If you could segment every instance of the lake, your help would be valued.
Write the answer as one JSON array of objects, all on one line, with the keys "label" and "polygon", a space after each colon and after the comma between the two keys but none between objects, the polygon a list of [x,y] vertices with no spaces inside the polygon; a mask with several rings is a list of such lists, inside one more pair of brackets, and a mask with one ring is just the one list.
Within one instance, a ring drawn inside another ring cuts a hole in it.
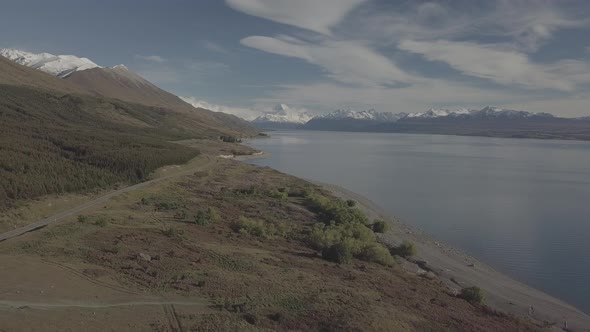
[{"label": "lake", "polygon": [[271,154],[268,158],[249,161],[254,164],[268,166],[299,177],[338,185],[363,195],[406,223],[421,229],[431,236],[466,252],[514,278],[574,305],[590,314],[590,142],[426,135],[303,131],[278,131],[270,133],[270,138],[249,140],[247,144]]}]

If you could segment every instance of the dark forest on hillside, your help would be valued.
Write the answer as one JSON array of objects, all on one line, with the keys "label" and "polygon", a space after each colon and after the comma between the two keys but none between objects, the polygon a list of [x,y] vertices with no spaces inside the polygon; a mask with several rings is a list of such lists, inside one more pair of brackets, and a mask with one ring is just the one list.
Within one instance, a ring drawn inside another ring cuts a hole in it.
[{"label": "dark forest on hillside", "polygon": [[68,95],[62,96],[27,88],[0,85],[0,210],[9,207],[17,200],[36,198],[44,195],[72,192],[82,192],[97,188],[104,188],[120,182],[131,183],[143,180],[157,168],[167,164],[184,163],[198,154],[197,150],[168,142],[175,140],[190,138],[192,133],[163,127],[168,113],[162,109],[109,100]]}]

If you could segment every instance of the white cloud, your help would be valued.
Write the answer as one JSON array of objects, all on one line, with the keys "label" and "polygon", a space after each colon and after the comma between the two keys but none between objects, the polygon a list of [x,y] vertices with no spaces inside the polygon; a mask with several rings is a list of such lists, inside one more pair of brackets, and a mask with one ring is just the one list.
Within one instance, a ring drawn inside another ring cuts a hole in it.
[{"label": "white cloud", "polygon": [[257,36],[251,36],[240,40],[243,45],[271,53],[301,59],[323,68],[332,79],[346,83],[355,83],[365,85],[391,84],[397,82],[406,82],[411,81],[412,77],[400,69],[389,59],[366,46],[357,42],[328,40],[316,43],[311,43],[286,36],[271,37]]},{"label": "white cloud", "polygon": [[[210,103],[195,97],[190,96],[186,97],[180,97],[180,98],[194,107],[207,109],[216,112],[221,112],[235,115],[249,121],[266,113],[275,113],[274,107],[270,106],[271,105],[282,104],[282,102],[265,103],[252,107],[241,107],[222,105]],[[310,114],[315,113],[306,108],[297,106],[291,106],[287,107],[289,114],[293,115],[305,113]]]},{"label": "white cloud", "polygon": [[400,112],[418,112],[434,107],[442,107],[449,105],[467,106],[472,105],[494,103],[499,100],[505,101],[509,100],[518,101],[518,96],[503,92],[495,92],[439,80],[429,80],[414,85],[401,88],[390,88],[381,86],[365,87],[353,87],[330,83],[320,83],[301,85],[286,85],[270,96],[257,99],[261,103],[275,103],[281,101],[288,103],[299,103],[319,107],[323,105],[334,105],[328,111],[336,108],[349,107],[363,109],[374,108],[381,111]]},{"label": "white cloud", "polygon": [[135,57],[141,60],[146,61],[159,63],[163,63],[167,61],[167,59],[157,55],[136,55]]},{"label": "white cloud", "polygon": [[269,96],[257,99],[256,102],[269,104],[281,102],[290,103],[299,103],[318,109],[323,108],[328,111],[338,108],[376,109],[380,111],[396,112],[417,112],[424,111],[432,107],[451,108],[482,108],[488,105],[539,112],[548,112],[565,116],[588,116],[589,95],[581,95],[573,98],[535,95],[529,96],[510,90],[491,90],[440,80],[429,80],[402,88],[372,87],[352,87],[329,83],[319,83],[303,85],[283,85],[282,89]]},{"label": "white cloud", "polygon": [[180,96],[181,99],[190,104],[194,107],[207,109],[216,112],[221,112],[235,115],[241,118],[248,120],[252,120],[261,115],[263,112],[252,108],[244,107],[239,107],[223,105],[212,104],[198,98],[190,96]]},{"label": "white cloud", "polygon": [[[544,51],[541,47],[553,41],[560,30],[590,26],[590,6],[542,0],[511,0],[448,2],[389,2],[289,0],[225,0],[231,7],[248,14],[320,33],[322,35],[298,33],[298,38],[282,35],[272,37],[252,36],[241,39],[241,44],[266,52],[304,61],[322,69],[323,75],[310,79],[309,84],[288,84],[288,78],[255,101],[262,104],[277,103],[300,104],[326,111],[345,106],[364,108],[374,107],[383,111],[422,111],[431,107],[482,107],[488,104],[500,106],[518,105],[520,109],[535,111],[549,111],[564,115],[582,115],[588,112],[583,105],[587,99],[582,93],[590,87],[590,62],[579,58],[579,54],[572,54],[571,59],[552,60],[548,63],[540,63],[535,53]],[[418,57],[447,64],[456,71],[432,71],[423,73]],[[339,7],[327,16],[322,14],[330,6]],[[468,77],[474,77],[497,83],[492,85]]]},{"label": "white cloud", "polygon": [[565,3],[540,0],[497,0],[483,2],[477,1],[467,2],[432,2],[428,3],[410,2],[392,10],[383,10],[379,7],[366,7],[361,14],[351,18],[349,34],[354,38],[370,36],[372,39],[394,44],[403,39],[419,40],[456,39],[463,39],[475,36],[487,38],[504,39],[515,47],[527,52],[534,51],[551,38],[559,29],[581,27],[590,25],[590,13],[587,7],[569,6]]},{"label": "white cloud", "polygon": [[330,28],[336,25],[353,9],[367,0],[258,0],[226,0],[227,4],[234,9],[250,15],[293,26],[309,30],[328,35],[331,34]]},{"label": "white cloud", "polygon": [[531,62],[526,54],[516,51],[501,48],[497,45],[485,45],[467,42],[455,42],[444,40],[429,42],[405,40],[398,45],[400,49],[423,55],[428,60],[445,62],[455,69],[467,75],[491,80],[497,83],[508,85],[520,86],[531,89],[551,89],[565,91],[573,90],[576,83],[590,82],[590,66],[586,63],[574,60],[563,60],[553,64],[536,64]]}]

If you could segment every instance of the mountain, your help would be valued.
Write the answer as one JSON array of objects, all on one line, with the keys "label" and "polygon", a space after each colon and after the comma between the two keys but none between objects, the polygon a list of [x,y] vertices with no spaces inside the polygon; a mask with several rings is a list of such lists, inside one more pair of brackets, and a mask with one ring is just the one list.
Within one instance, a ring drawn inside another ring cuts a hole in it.
[{"label": "mountain", "polygon": [[75,72],[64,79],[84,88],[88,91],[94,94],[147,105],[152,106],[178,108],[183,108],[192,107],[175,95],[163,90],[132,71],[124,65],[119,65],[112,67],[99,67]]},{"label": "mountain", "polygon": [[484,136],[511,137],[546,138],[577,139],[590,140],[590,121],[583,119],[558,118],[548,113],[538,113],[505,109],[489,106],[479,110],[472,110],[466,109],[454,110],[432,109],[424,112],[412,113],[401,113],[379,112],[374,110],[362,111],[339,110],[323,115],[319,115],[313,118],[300,128],[302,129],[317,130],[350,131],[440,134]]},{"label": "mountain", "polygon": [[199,150],[171,142],[197,138],[218,138],[222,136],[247,136],[257,134],[258,130],[245,121],[233,116],[192,107],[173,95],[161,89],[122,66],[111,68],[96,67],[72,72],[66,76],[60,76],[60,72],[47,73],[40,68],[27,67],[2,56],[0,60],[0,156],[0,210],[10,207],[16,202],[54,194],[85,192],[99,188],[108,188],[117,183],[133,183],[144,180],[155,170],[164,165],[184,163],[199,154]]},{"label": "mountain", "polygon": [[72,83],[57,78],[47,73],[20,65],[4,57],[0,56],[0,84],[19,86],[26,86],[44,90],[60,91],[66,93],[85,93],[86,90]]},{"label": "mountain", "polygon": [[337,110],[330,113],[316,116],[309,121],[304,125],[304,129],[323,130],[350,131],[362,131],[366,128],[382,123],[394,122],[407,115],[406,113],[377,112],[376,110],[372,109],[370,110],[357,111],[347,110]]},{"label": "mountain", "polygon": [[273,108],[271,112],[267,112],[264,114],[251,121],[253,124],[260,128],[273,129],[284,129],[295,128],[303,125],[313,118],[313,115],[307,112],[297,111],[292,110],[291,108],[284,104],[278,104]]},{"label": "mountain", "polygon": [[6,48],[2,48],[0,51],[0,55],[9,59],[19,64],[35,69],[37,69],[57,77],[62,78],[66,77],[75,72],[99,67],[97,64],[86,58],[82,58],[71,55],[55,55],[47,53],[41,53],[37,54],[19,50]]},{"label": "mountain", "polygon": [[406,113],[396,113],[396,114],[389,112],[378,112],[374,109],[359,111],[343,110],[337,110],[327,114],[315,116],[314,120],[320,119],[341,120],[347,119],[351,120],[374,121],[381,122],[385,122],[396,121],[403,117],[407,115]]},{"label": "mountain", "polygon": [[[158,87],[132,71],[123,65],[119,65],[112,67],[102,67],[87,59],[74,56],[55,56],[47,53],[35,54],[13,49],[2,49],[0,60],[6,58],[18,64],[61,78],[60,80],[52,80],[44,88],[54,90],[86,94],[166,109],[171,112],[166,119],[167,123],[188,132],[197,132],[212,135],[219,132],[223,135],[244,136],[254,135],[259,131],[249,123],[234,116],[194,107],[182,100],[177,96]],[[3,81],[15,83],[26,82],[28,78],[20,76],[19,81],[10,78],[9,74]],[[39,86],[39,82],[44,80],[33,79],[34,85]],[[12,69],[23,71],[23,67],[16,67]]]},{"label": "mountain", "polygon": [[436,109],[432,108],[425,112],[415,113],[411,113],[406,116],[409,118],[432,118],[448,116],[456,116],[465,114],[469,114],[471,111],[466,109],[462,109],[454,111],[438,109]]}]

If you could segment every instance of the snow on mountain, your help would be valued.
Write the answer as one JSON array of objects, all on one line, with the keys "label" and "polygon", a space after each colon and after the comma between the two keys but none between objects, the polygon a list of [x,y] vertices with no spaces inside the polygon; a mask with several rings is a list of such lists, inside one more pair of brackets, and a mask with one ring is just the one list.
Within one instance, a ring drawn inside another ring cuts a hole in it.
[{"label": "snow on mountain", "polygon": [[551,114],[547,113],[540,113],[521,111],[512,110],[499,108],[495,107],[488,106],[478,111],[472,111],[470,114],[471,117],[505,119],[516,119],[539,118],[550,118],[555,117]]},{"label": "snow on mountain", "polygon": [[406,118],[440,118],[444,117],[455,118],[504,119],[516,119],[539,118],[544,118],[553,117],[553,115],[546,113],[538,113],[505,109],[488,106],[480,110],[470,110],[466,109],[452,110],[431,109],[425,112],[408,114]]},{"label": "snow on mountain", "polygon": [[406,116],[409,118],[428,118],[445,117],[451,115],[469,114],[470,110],[466,109],[462,109],[453,111],[448,110],[438,109],[431,108],[431,109],[425,112],[415,113],[411,113]]},{"label": "snow on mountain", "polygon": [[62,78],[66,77],[74,72],[99,67],[97,64],[86,58],[82,58],[71,55],[55,55],[47,53],[41,53],[37,54],[14,49],[2,48],[0,50],[0,55],[9,59],[19,64],[32,68],[37,69],[55,76]]},{"label": "snow on mountain", "polygon": [[299,110],[294,110],[284,104],[277,104],[270,112],[266,112],[252,121],[254,123],[279,123],[300,124],[304,124],[314,117],[313,115],[305,111]]},{"label": "snow on mountain", "polygon": [[373,109],[368,110],[359,111],[345,110],[338,110],[331,112],[327,114],[321,115],[316,116],[315,119],[329,119],[338,120],[347,119],[362,120],[371,121],[392,122],[396,121],[408,115],[405,113],[396,113],[396,114],[389,112],[378,112]]}]

